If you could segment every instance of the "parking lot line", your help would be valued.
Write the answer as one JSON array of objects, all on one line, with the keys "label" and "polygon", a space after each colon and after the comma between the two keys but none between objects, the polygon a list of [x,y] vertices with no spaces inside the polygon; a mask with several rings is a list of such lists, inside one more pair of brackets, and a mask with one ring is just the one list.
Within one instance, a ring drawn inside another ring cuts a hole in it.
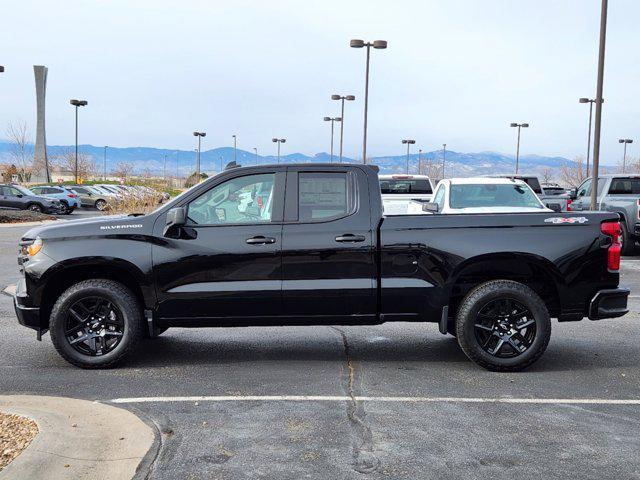
[{"label": "parking lot line", "polygon": [[[447,397],[395,396],[356,396],[355,401],[390,403],[394,402],[401,403],[485,403],[518,404],[581,404],[604,405],[640,405],[640,399],[572,398],[517,398],[503,397],[497,398],[475,397]],[[165,397],[143,397],[121,398],[112,399],[111,402],[120,404],[137,403],[182,402],[244,402],[253,401],[276,402],[339,402],[352,401],[352,397],[346,396],[302,395],[249,395],[245,396],[187,396]]]}]

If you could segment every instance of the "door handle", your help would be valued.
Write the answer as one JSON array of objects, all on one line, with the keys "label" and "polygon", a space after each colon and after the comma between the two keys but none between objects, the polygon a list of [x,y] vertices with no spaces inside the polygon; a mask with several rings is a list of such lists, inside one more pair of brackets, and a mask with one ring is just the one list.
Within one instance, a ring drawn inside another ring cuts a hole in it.
[{"label": "door handle", "polygon": [[251,245],[272,244],[276,243],[276,239],[272,237],[256,236],[254,237],[248,238],[246,239],[246,243]]},{"label": "door handle", "polygon": [[365,236],[361,235],[347,234],[343,234],[345,235],[335,237],[335,242],[350,243],[361,242],[365,241]]}]

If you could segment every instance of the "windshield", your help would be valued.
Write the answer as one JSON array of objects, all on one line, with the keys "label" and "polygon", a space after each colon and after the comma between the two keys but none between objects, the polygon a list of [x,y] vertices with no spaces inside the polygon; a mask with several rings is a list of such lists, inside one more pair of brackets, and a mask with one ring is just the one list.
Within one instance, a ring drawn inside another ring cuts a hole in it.
[{"label": "windshield", "polygon": [[480,207],[515,207],[544,208],[539,200],[530,188],[524,185],[514,184],[467,184],[463,185],[452,185],[450,192],[450,207],[458,209]]},{"label": "windshield", "polygon": [[381,194],[432,194],[432,189],[429,180],[425,179],[382,179],[380,182]]}]

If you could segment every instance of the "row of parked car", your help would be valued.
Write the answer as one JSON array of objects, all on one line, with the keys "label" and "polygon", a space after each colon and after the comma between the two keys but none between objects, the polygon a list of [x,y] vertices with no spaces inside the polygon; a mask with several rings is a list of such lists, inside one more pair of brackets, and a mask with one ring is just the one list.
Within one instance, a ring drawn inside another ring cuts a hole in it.
[{"label": "row of parked car", "polygon": [[[587,211],[591,209],[591,197],[592,179],[587,179],[576,188],[565,189],[555,184],[542,184],[535,175],[498,175],[490,177],[463,178],[441,180],[435,188],[430,177],[418,175],[381,175],[379,179],[385,212],[389,214],[452,213],[497,213],[541,211],[540,209],[558,212],[577,211]],[[607,174],[599,176],[597,205],[596,210],[614,212],[620,216],[622,253],[628,255],[633,253],[640,238],[640,174]]]},{"label": "row of parked car", "polygon": [[159,203],[168,198],[167,194],[161,194],[146,186],[134,186],[110,184],[82,185],[41,185],[28,188],[17,184],[0,184],[0,208],[6,208],[28,210],[50,214],[60,214],[69,215],[77,208],[82,207],[95,208],[101,211],[106,209],[110,202],[130,196],[135,197],[155,197]]}]

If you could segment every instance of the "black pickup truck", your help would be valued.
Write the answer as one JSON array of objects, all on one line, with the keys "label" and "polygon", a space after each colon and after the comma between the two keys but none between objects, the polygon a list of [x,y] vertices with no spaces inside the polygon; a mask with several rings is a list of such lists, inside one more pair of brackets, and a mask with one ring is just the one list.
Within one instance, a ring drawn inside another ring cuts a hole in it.
[{"label": "black pickup truck", "polygon": [[21,240],[19,262],[23,275],[16,288],[15,307],[19,323],[36,330],[39,338],[48,330],[57,351],[72,364],[87,368],[111,367],[137,347],[139,338],[157,336],[170,327],[189,327],[285,325],[376,324],[392,321],[437,323],[441,333],[455,335],[466,356],[484,368],[500,371],[517,371],[535,362],[545,351],[551,334],[551,318],[566,321],[619,317],[627,313],[628,290],[619,287],[620,231],[617,213],[543,213],[455,215],[437,214],[384,216],[376,167],[360,165],[310,164],[232,168],[195,186],[150,214],[93,218],[31,229]]}]

